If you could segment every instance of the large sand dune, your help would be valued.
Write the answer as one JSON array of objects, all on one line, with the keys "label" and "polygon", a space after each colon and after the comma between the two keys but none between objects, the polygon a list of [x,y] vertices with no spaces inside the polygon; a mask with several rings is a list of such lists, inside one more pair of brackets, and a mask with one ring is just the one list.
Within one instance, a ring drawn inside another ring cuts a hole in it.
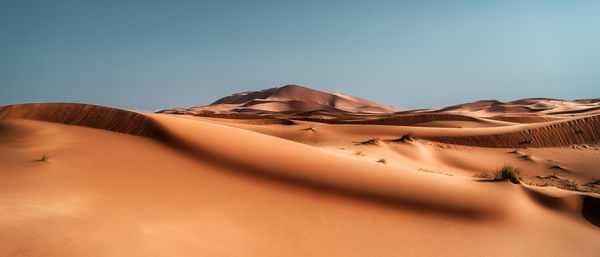
[{"label": "large sand dune", "polygon": [[[497,118],[504,115],[482,115],[494,102],[486,102],[439,111],[399,112],[353,97],[337,93],[302,98],[306,88],[296,86],[234,95],[217,101],[214,105],[259,106],[261,111],[178,111],[150,114],[90,105],[61,103],[11,105],[0,108],[0,256],[452,256],[596,256],[600,251],[600,201],[597,194],[600,162],[600,121],[593,109],[573,104],[570,109],[564,106],[533,116],[518,110],[506,117],[525,117],[525,121]],[[482,178],[506,164],[525,169],[520,184]],[[546,100],[528,100],[509,104],[530,106]],[[257,99],[278,99],[278,104],[253,102]],[[590,105],[598,101],[584,100],[575,103]],[[567,109],[587,111],[564,114]],[[300,111],[293,102],[302,102]]]},{"label": "large sand dune", "polygon": [[257,114],[266,113],[300,113],[314,111],[319,111],[375,114],[397,112],[401,110],[392,107],[386,106],[364,99],[340,93],[324,92],[296,85],[288,85],[282,87],[239,93],[222,98],[207,106],[194,107],[187,109],[176,109],[160,111],[164,113],[193,114],[232,113],[253,113]]}]

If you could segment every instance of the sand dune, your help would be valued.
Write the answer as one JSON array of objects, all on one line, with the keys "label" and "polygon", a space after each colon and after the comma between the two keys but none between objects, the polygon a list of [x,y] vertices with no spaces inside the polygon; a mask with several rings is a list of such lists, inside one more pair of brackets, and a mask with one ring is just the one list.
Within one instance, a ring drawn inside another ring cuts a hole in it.
[{"label": "sand dune", "polygon": [[[600,201],[597,193],[600,144],[600,117],[592,112],[582,112],[573,117],[549,113],[569,109],[563,106],[523,121],[490,117],[491,106],[500,102],[485,102],[438,111],[401,113],[355,97],[337,93],[326,93],[292,86],[233,95],[215,102],[213,111],[182,109],[155,114],[140,113],[93,105],[60,103],[26,104],[0,107],[0,211],[0,252],[1,256],[165,256],[441,256],[596,256],[600,249]],[[478,178],[491,174],[505,163],[525,169],[521,184]],[[540,100],[510,102],[510,104],[541,108]],[[531,109],[513,108],[517,112],[506,117],[527,117]],[[578,104],[589,105],[596,101],[573,102],[572,110],[582,110]],[[395,140],[410,133],[415,137]]]},{"label": "sand dune", "polygon": [[566,146],[576,144],[583,144],[596,143],[600,141],[600,115],[557,122],[552,122],[526,126],[520,126],[519,131],[500,133],[493,131],[487,133],[483,132],[482,135],[448,136],[426,137],[426,139],[445,143],[487,147],[515,148],[524,147],[545,147]]},{"label": "sand dune", "polygon": [[434,112],[466,112],[488,114],[508,113],[527,114],[560,114],[565,111],[572,111],[576,110],[580,112],[597,112],[600,102],[595,99],[577,100],[573,101],[556,99],[540,98],[528,98],[504,103],[499,101],[493,100],[479,101],[471,103],[457,105],[434,110]]},{"label": "sand dune", "polygon": [[90,127],[95,128],[141,136],[159,137],[162,132],[159,124],[153,120],[144,115],[129,111],[93,105],[69,103],[36,103],[32,104],[20,104],[0,107],[0,120],[13,119],[27,119],[53,122]]},{"label": "sand dune", "polygon": [[340,93],[332,93],[315,90],[296,85],[288,85],[282,87],[239,93],[220,99],[208,106],[194,107],[187,109],[176,109],[159,111],[163,113],[189,114],[220,113],[254,113],[258,114],[271,113],[299,113],[320,110],[318,111],[361,113],[388,113],[400,111],[400,110],[392,107],[386,106],[364,99]]}]

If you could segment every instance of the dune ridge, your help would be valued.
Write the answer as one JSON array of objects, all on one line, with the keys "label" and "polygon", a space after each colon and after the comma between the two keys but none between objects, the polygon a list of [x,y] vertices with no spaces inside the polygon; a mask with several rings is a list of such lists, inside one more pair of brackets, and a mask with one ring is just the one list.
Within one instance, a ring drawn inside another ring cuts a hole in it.
[{"label": "dune ridge", "polygon": [[74,103],[32,103],[28,104],[20,104],[4,106],[0,106],[0,120],[7,119],[27,119],[54,122],[88,127],[141,136],[161,138],[165,136],[165,131],[156,121],[143,114],[125,110],[95,105]]},{"label": "dune ridge", "polygon": [[600,141],[600,115],[556,122],[549,122],[550,124],[535,128],[526,129],[516,132],[498,134],[482,135],[456,136],[425,136],[424,139],[440,142],[452,144],[486,147],[505,148],[534,147],[549,147],[566,146],[576,144],[582,144],[595,143]]},{"label": "dune ridge", "polygon": [[302,120],[320,122],[332,124],[360,124],[383,125],[409,126],[420,123],[435,121],[481,121],[483,119],[466,115],[449,113],[437,113],[435,114],[421,114],[399,115],[395,115],[387,117],[371,117],[367,119],[346,118],[342,116],[336,119],[303,118],[297,118],[298,120]]},{"label": "dune ridge", "polygon": [[431,110],[426,110],[426,112],[434,113],[443,112],[462,112],[481,113],[481,115],[487,115],[492,114],[494,115],[510,113],[527,114],[537,115],[550,114],[550,115],[592,112],[599,110],[600,105],[598,99],[591,99],[573,100],[575,101],[557,99],[543,98],[528,98],[507,102],[503,102],[495,100],[485,100],[462,104]]}]

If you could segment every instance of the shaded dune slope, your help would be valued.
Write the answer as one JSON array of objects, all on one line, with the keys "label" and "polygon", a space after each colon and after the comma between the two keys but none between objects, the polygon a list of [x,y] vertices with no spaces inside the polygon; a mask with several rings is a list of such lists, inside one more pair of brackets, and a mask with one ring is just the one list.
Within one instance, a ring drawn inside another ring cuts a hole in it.
[{"label": "shaded dune slope", "polygon": [[445,113],[441,114],[422,114],[406,115],[366,120],[323,119],[307,118],[297,118],[301,120],[334,124],[359,124],[405,126],[412,126],[421,123],[436,121],[466,121],[477,122],[481,124],[492,124],[496,126],[507,126],[505,130],[496,129],[492,130],[481,130],[473,135],[460,135],[454,131],[448,131],[448,135],[434,136],[425,134],[417,136],[423,139],[444,143],[471,146],[501,148],[532,147],[556,147],[588,143],[595,143],[600,141],[600,115],[571,119],[553,120],[553,118],[539,118],[539,122],[532,122],[529,117],[520,117],[525,121],[532,124],[508,127],[511,123],[502,124],[503,121],[499,121],[495,125],[493,120],[457,114]]},{"label": "shaded dune slope", "polygon": [[524,147],[551,147],[566,146],[574,144],[595,143],[600,141],[600,116],[587,117],[557,122],[549,122],[549,124],[534,128],[524,129],[520,131],[507,133],[484,135],[452,136],[434,136],[424,137],[424,139],[445,143],[484,147],[509,148]]},{"label": "shaded dune slope", "polygon": [[31,104],[19,104],[0,107],[0,120],[9,119],[27,119],[45,121],[89,127],[140,136],[159,138],[165,137],[165,130],[154,120],[144,115],[134,112],[119,109],[87,104],[67,103],[33,103]]},{"label": "shaded dune slope", "polygon": [[526,186],[521,187],[525,193],[542,206],[561,213],[570,214],[574,216],[582,215],[582,217],[595,226],[600,227],[600,198],[588,195],[574,195],[558,196],[549,194],[542,192],[534,187]]}]

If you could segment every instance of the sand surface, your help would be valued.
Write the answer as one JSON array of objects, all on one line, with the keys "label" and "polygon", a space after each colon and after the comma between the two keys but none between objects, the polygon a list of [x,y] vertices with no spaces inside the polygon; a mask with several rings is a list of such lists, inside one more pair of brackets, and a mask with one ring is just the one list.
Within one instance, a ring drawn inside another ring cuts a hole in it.
[{"label": "sand surface", "polygon": [[[528,99],[507,103],[486,101],[433,110],[404,111],[380,106],[366,100],[338,93],[313,95],[313,103],[300,96],[305,88],[291,87],[263,92],[270,101],[278,96],[279,103],[256,103],[262,112],[250,112],[223,107],[256,102],[257,97],[247,93],[236,95],[203,109],[212,112],[198,112],[187,109],[150,114],[90,105],[61,103],[29,104],[0,107],[0,256],[597,256],[600,251],[600,133],[600,123],[595,100],[566,101],[543,99]],[[504,165],[511,165],[524,170],[520,185],[486,178]],[[410,139],[399,139],[411,133]]]}]

